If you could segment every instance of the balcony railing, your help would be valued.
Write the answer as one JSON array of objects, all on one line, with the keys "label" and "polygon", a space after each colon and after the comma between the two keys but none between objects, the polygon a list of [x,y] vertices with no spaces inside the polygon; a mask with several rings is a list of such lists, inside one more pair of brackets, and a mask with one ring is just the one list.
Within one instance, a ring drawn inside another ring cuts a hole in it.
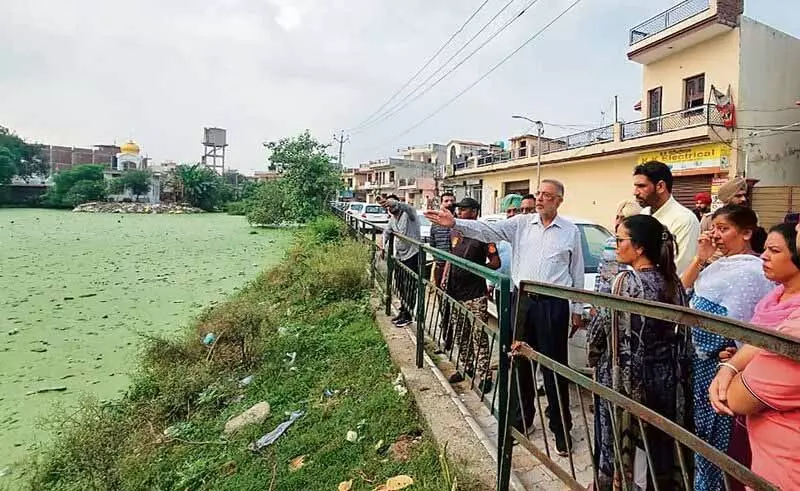
[{"label": "balcony railing", "polygon": [[637,26],[630,30],[630,46],[650,37],[666,30],[673,26],[710,8],[710,0],[686,0],[666,11],[661,13]]},{"label": "balcony railing", "polygon": [[707,104],[702,106],[669,113],[654,117],[623,124],[621,130],[621,140],[627,140],[684,129],[702,126],[724,126],[723,116],[714,104]]},{"label": "balcony railing", "polygon": [[[547,154],[567,150],[590,146],[596,144],[610,142],[614,140],[614,124],[582,132],[569,135],[556,139],[541,140],[541,154]],[[533,157],[537,156],[537,149],[535,144],[530,147],[520,148],[477,157],[477,166],[483,166],[515,160]],[[456,164],[456,169],[468,167],[468,164],[461,168]]]}]

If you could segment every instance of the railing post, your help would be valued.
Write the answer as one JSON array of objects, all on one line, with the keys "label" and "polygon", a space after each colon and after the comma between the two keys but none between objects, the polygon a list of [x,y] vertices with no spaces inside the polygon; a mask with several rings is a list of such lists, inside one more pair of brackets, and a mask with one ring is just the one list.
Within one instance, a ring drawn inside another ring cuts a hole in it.
[{"label": "railing post", "polygon": [[371,250],[370,278],[370,288],[373,289],[376,285],[375,281],[376,277],[376,253],[377,249],[376,238],[376,229],[373,227],[371,230],[371,242],[370,246]]},{"label": "railing post", "polygon": [[416,356],[417,368],[422,368],[424,360],[424,352],[425,342],[424,331],[425,309],[425,276],[426,252],[422,247],[418,247],[418,254],[417,282],[416,327]]},{"label": "railing post", "polygon": [[513,396],[516,392],[516,387],[511,369],[510,351],[513,340],[513,327],[511,321],[512,308],[517,308],[511,306],[511,283],[509,277],[501,277],[500,282],[500,290],[498,310],[498,319],[500,340],[499,353],[498,382],[499,399],[498,432],[498,458],[497,491],[508,491],[511,475],[512,449],[511,428],[510,419],[516,417],[516,404]]},{"label": "railing post", "polygon": [[394,234],[390,231],[388,235],[388,244],[384,244],[384,249],[386,253],[387,276],[386,279],[385,312],[387,316],[391,315],[392,293],[392,281],[394,266],[394,260],[393,256],[394,250]]}]

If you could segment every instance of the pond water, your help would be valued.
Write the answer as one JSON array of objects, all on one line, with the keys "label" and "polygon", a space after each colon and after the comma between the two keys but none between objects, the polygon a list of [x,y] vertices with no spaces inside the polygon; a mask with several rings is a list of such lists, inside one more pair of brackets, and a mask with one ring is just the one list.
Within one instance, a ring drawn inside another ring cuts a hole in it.
[{"label": "pond water", "polygon": [[[117,397],[129,383],[128,373],[135,362],[142,334],[173,335],[206,306],[233,293],[265,267],[280,260],[292,237],[291,231],[259,230],[256,235],[243,218],[217,214],[179,215],[132,215],[72,213],[67,211],[24,209],[0,209],[0,450],[0,474],[24,456],[32,453],[49,435],[42,427],[57,406],[69,406],[85,393],[104,399]],[[66,387],[63,391],[34,393],[40,389]]]}]

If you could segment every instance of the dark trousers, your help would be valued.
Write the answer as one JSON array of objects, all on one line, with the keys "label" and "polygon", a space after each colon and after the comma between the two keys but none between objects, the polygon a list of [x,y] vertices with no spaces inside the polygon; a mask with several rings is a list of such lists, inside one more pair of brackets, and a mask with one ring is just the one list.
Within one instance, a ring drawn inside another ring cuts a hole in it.
[{"label": "dark trousers", "polygon": [[[417,296],[417,285],[414,277],[409,274],[407,270],[398,266],[395,269],[395,282],[400,293],[401,305],[401,312],[413,317],[415,311]],[[408,259],[400,262],[412,271],[417,272],[419,268],[419,252]]]},{"label": "dark trousers", "polygon": [[[530,299],[527,311],[519,315],[525,315],[524,330],[518,338],[525,342],[538,352],[564,365],[568,365],[568,335],[571,315],[568,300],[542,296],[537,296]],[[572,419],[569,407],[568,380],[558,375],[557,385],[551,369],[541,368],[548,405],[545,413],[549,420],[549,428],[559,440],[564,438],[564,431],[561,417],[557,411],[560,406],[568,433],[572,427]],[[525,427],[530,428],[534,420],[536,408],[536,383],[535,374],[536,364],[518,360],[518,384],[521,401],[516,426],[519,431],[523,432],[523,417]]]}]

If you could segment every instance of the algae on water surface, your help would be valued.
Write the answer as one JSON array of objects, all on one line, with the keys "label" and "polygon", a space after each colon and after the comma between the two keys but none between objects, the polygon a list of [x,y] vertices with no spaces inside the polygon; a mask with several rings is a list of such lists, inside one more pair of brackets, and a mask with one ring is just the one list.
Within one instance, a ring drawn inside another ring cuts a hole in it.
[{"label": "algae on water surface", "polygon": [[[33,209],[0,209],[0,382],[0,470],[34,450],[49,434],[40,427],[56,403],[71,406],[84,392],[100,398],[113,398],[126,388],[140,340],[138,333],[169,335],[211,303],[224,298],[253,278],[266,266],[279,261],[291,239],[291,232],[264,229],[253,235],[243,219],[220,214],[172,215],[75,214],[70,212]],[[62,387],[67,390],[27,394],[42,389]]]}]

